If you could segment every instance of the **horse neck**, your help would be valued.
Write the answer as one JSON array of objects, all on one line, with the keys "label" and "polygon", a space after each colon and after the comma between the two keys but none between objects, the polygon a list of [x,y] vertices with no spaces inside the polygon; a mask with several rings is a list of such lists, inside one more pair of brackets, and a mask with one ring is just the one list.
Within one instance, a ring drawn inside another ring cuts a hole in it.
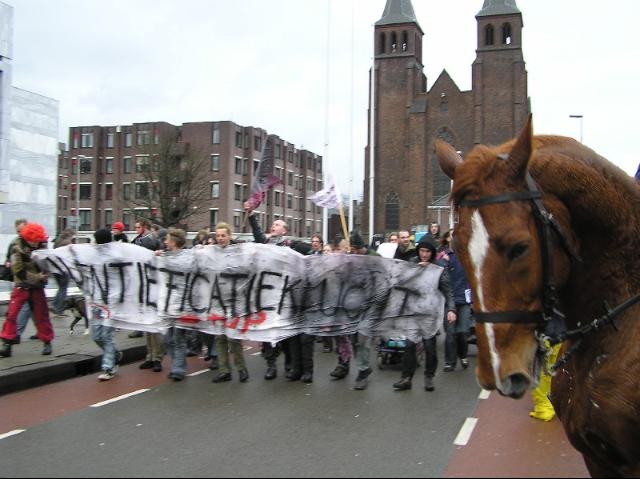
[{"label": "horse neck", "polygon": [[[570,326],[592,319],[603,314],[605,301],[614,307],[640,292],[640,252],[637,243],[640,236],[640,189],[626,174],[583,146],[571,157],[565,152],[561,155],[540,155],[537,161],[532,162],[531,171],[545,194],[556,197],[569,214],[566,226],[575,236],[582,262],[573,262],[568,280],[561,293]],[[556,216],[561,218],[563,214],[559,210]]]}]

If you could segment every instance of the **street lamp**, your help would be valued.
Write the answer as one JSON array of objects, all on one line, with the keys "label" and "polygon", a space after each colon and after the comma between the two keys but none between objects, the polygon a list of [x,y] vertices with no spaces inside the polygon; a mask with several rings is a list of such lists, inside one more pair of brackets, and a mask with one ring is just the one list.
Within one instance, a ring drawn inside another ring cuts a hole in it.
[{"label": "street lamp", "polygon": [[583,115],[569,115],[569,117],[575,119],[579,119],[580,121],[580,142],[583,143]]}]

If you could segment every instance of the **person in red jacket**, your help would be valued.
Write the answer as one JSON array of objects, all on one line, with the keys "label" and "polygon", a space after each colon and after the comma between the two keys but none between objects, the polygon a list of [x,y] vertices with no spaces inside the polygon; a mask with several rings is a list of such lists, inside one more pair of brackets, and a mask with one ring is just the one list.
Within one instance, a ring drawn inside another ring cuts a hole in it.
[{"label": "person in red jacket", "polygon": [[12,345],[16,343],[17,327],[17,316],[24,304],[29,302],[36,325],[38,338],[44,343],[43,355],[50,355],[52,351],[51,342],[54,336],[53,328],[50,320],[48,307],[44,289],[49,275],[42,271],[36,262],[32,260],[32,252],[40,248],[41,243],[47,243],[48,237],[43,226],[35,223],[28,223],[20,232],[20,238],[13,250],[11,257],[11,265],[14,278],[14,285],[6,318],[0,336],[3,341],[3,346],[0,350],[0,357],[9,357],[12,353]]}]

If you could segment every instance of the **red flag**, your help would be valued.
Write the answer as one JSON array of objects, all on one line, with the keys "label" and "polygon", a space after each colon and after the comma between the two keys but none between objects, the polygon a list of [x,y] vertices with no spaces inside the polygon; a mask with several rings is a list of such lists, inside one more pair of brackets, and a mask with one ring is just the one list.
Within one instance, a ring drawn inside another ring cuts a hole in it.
[{"label": "red flag", "polygon": [[273,175],[274,163],[274,148],[272,140],[267,139],[262,153],[262,157],[258,166],[251,195],[247,202],[251,210],[256,210],[264,200],[267,192],[277,185],[282,183],[281,179]]}]

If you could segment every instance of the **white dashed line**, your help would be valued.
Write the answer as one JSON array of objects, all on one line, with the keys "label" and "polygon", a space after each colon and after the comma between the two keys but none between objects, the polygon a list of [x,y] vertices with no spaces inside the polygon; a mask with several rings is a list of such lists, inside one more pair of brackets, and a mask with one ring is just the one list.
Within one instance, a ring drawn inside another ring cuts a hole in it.
[{"label": "white dashed line", "polygon": [[467,418],[454,442],[454,445],[459,446],[466,446],[468,443],[474,430],[478,420],[477,418]]},{"label": "white dashed line", "polygon": [[194,377],[199,375],[204,374],[210,371],[211,370],[207,368],[207,369],[202,370],[186,375],[189,377]]},{"label": "white dashed line", "polygon": [[491,391],[486,390],[482,389],[480,393],[478,398],[481,400],[485,400],[489,398],[491,393]]},{"label": "white dashed line", "polygon": [[120,396],[101,402],[92,405],[89,407],[96,408],[101,407],[121,400],[134,396],[144,393],[150,390],[151,389],[142,389],[137,391]]},{"label": "white dashed line", "polygon": [[0,435],[0,440],[5,439],[9,437],[17,435],[23,432],[25,432],[25,430],[14,430]]},{"label": "white dashed line", "polygon": [[255,352],[257,353],[252,353],[251,356],[257,356],[263,354],[260,352]]}]

